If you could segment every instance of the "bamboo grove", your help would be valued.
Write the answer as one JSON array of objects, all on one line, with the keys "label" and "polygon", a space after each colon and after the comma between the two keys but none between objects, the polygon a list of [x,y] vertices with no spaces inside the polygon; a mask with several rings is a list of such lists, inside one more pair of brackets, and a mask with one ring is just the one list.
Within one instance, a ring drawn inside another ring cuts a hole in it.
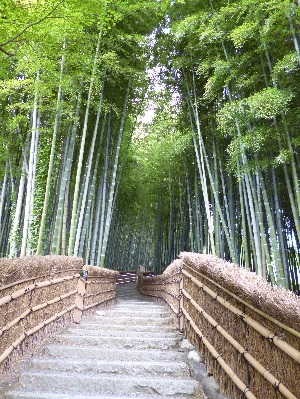
[{"label": "bamboo grove", "polygon": [[299,217],[300,213],[299,190],[299,120],[299,3],[294,1],[186,1],[171,3],[163,30],[158,32],[153,50],[154,66],[160,84],[150,101],[155,104],[156,114],[151,124],[145,122],[140,129],[142,133],[133,140],[131,159],[126,175],[138,168],[141,178],[135,180],[136,188],[129,179],[125,194],[133,190],[133,197],[139,192],[144,202],[138,201],[129,221],[125,219],[126,212],[120,211],[114,228],[116,236],[124,236],[130,244],[111,255],[116,263],[121,256],[125,263],[151,262],[155,271],[159,272],[183,250],[214,254],[222,258],[229,259],[257,273],[273,283],[299,291]]},{"label": "bamboo grove", "polygon": [[11,257],[32,254],[65,254],[83,257],[90,263],[103,266],[119,182],[119,170],[127,150],[145,88],[144,72],[149,54],[147,50],[147,37],[161,18],[162,8],[157,2],[97,1],[5,1],[1,2],[1,85],[0,89],[1,103],[1,234],[0,241],[1,255]]},{"label": "bamboo grove", "polygon": [[[28,254],[65,254],[83,257],[85,263],[117,269],[135,269],[141,263],[159,274],[182,250],[215,254],[256,272],[270,281],[297,292],[299,288],[300,195],[299,184],[299,69],[300,65],[299,2],[288,0],[181,0],[175,1],[95,0],[81,1],[1,0],[0,23],[0,147],[0,256],[13,257]],[[154,115],[149,121],[144,117],[149,111]]]}]

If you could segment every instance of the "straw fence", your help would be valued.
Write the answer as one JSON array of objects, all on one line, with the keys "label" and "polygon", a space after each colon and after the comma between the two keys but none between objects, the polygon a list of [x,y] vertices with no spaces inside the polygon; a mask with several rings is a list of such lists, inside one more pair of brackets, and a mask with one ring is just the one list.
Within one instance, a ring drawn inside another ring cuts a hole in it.
[{"label": "straw fence", "polygon": [[80,323],[82,315],[86,313],[91,309],[106,302],[108,302],[114,299],[116,294],[117,279],[119,272],[103,268],[86,265],[82,268],[84,274],[83,278],[78,281],[78,294],[76,298],[76,309],[73,318],[76,323]]},{"label": "straw fence", "polygon": [[300,385],[298,381],[300,374],[300,300],[292,292],[271,285],[255,274],[214,256],[189,253],[180,253],[180,259],[173,262],[162,275],[151,278],[138,274],[138,285],[141,293],[165,299],[178,318],[180,328],[200,353],[208,373],[212,374],[219,383],[221,392],[233,399],[245,398],[270,399],[300,399]]},{"label": "straw fence", "polygon": [[[0,259],[0,372],[4,373],[12,370],[14,362],[24,354],[29,353],[42,341],[60,328],[73,322],[80,322],[83,313],[91,308],[114,298],[116,289],[116,280],[117,272],[90,266],[82,266],[82,259],[63,256],[28,256],[11,260],[7,259]],[[79,273],[83,269],[84,279]]]}]

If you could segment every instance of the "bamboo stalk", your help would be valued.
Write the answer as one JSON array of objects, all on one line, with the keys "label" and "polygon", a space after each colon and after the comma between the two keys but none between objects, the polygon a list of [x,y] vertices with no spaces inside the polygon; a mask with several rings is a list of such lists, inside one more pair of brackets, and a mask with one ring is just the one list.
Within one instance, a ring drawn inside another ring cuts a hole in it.
[{"label": "bamboo stalk", "polygon": [[28,292],[29,292],[35,289],[36,285],[34,284],[32,284],[27,287],[23,289],[16,291],[10,295],[12,299],[12,300],[16,299],[20,297]]},{"label": "bamboo stalk", "polygon": [[239,378],[234,372],[228,365],[221,356],[215,349],[197,326],[188,313],[183,307],[182,312],[189,322],[191,326],[202,341],[213,357],[220,365],[224,371],[238,388],[243,392],[246,398],[255,399],[256,398],[243,382]]},{"label": "bamboo stalk", "polygon": [[[67,298],[71,296],[76,294],[77,292],[77,287],[75,290],[71,291],[70,292],[60,296],[61,301],[62,300]],[[49,300],[48,303],[49,304],[50,304]]]},{"label": "bamboo stalk", "polygon": [[31,314],[31,309],[28,309],[25,311],[20,315],[5,326],[0,330],[0,338],[1,336],[1,335],[15,325],[21,320],[25,318],[30,312]]},{"label": "bamboo stalk", "polygon": [[[46,320],[33,328],[23,333],[18,339],[13,342],[11,346],[4,351],[0,356],[0,364],[11,354],[14,349],[18,347],[21,342],[28,336],[32,335],[38,331],[46,325],[56,320],[65,314],[75,309],[76,305],[74,304],[59,313]],[[17,323],[20,319],[28,314],[29,314],[27,309],[24,313],[10,323]],[[44,303],[40,305],[38,305],[30,310],[30,312],[42,309],[44,307]],[[75,294],[78,290],[75,290],[61,296],[65,298]],[[0,331],[0,336],[2,335],[8,325]],[[18,291],[24,291],[23,289]],[[48,305],[46,302],[46,306]]]},{"label": "bamboo stalk", "polygon": [[14,348],[12,345],[4,351],[0,356],[0,364],[9,356],[14,349]]},{"label": "bamboo stalk", "polygon": [[[180,295],[177,296],[171,293],[166,291],[163,289],[151,289],[150,287],[150,289],[152,293],[155,292],[163,292],[163,293],[172,297],[175,299],[179,299]],[[142,288],[143,292],[145,292],[147,291],[147,288],[144,288],[143,290]],[[158,296],[156,295],[147,293],[147,295]]]},{"label": "bamboo stalk", "polygon": [[99,295],[100,294],[108,293],[116,291],[114,290],[116,289],[112,289],[108,290],[102,290],[98,292],[94,293],[86,294],[84,297],[85,299],[88,298]]},{"label": "bamboo stalk", "polygon": [[32,308],[32,312],[38,311],[39,310],[45,307],[49,306],[62,300],[72,296],[76,294],[77,293],[77,289],[72,291],[71,291],[63,295],[56,297],[51,300],[47,301]]},{"label": "bamboo stalk", "polygon": [[12,298],[11,295],[7,295],[7,296],[0,298],[0,306],[2,306],[10,302],[11,302]]},{"label": "bamboo stalk", "polygon": [[[35,312],[44,308],[48,306],[48,302],[44,302],[40,304],[35,306],[32,308],[32,312]],[[58,297],[59,298],[55,298],[53,302],[53,299],[51,302],[53,303],[51,304],[59,302],[60,298]]]},{"label": "bamboo stalk", "polygon": [[[82,256],[82,253],[79,253],[80,243],[82,239],[82,228],[84,221],[84,216],[86,212],[86,205],[88,198],[88,189],[90,185],[91,176],[92,170],[92,163],[93,159],[96,140],[98,133],[98,129],[102,107],[104,90],[104,86],[106,75],[106,71],[105,71],[102,82],[102,86],[100,96],[100,98],[96,120],[93,135],[92,142],[90,146],[88,159],[89,159],[86,173],[86,177],[84,187],[83,198],[81,206],[79,218],[77,227],[77,231],[75,239],[74,250],[74,256]],[[97,166],[95,166],[95,171],[97,171]]]},{"label": "bamboo stalk", "polygon": [[71,276],[67,276],[59,278],[58,278],[51,280],[40,282],[38,282],[34,285],[36,285],[36,288],[41,288],[46,287],[50,285],[56,285],[56,284],[71,280],[79,277],[79,273],[78,275]]},{"label": "bamboo stalk", "polygon": [[15,350],[19,345],[26,337],[26,333],[24,332],[18,339],[14,341],[12,345],[14,348]]},{"label": "bamboo stalk", "polygon": [[[90,279],[94,279],[92,280],[86,281],[87,284],[102,284],[111,283],[115,281],[115,279],[113,276],[112,278],[99,276],[89,276]],[[105,280],[102,279],[105,278]]]},{"label": "bamboo stalk", "polygon": [[78,309],[82,311],[84,310],[83,305],[83,297],[79,295],[75,298],[75,303],[76,309]]},{"label": "bamboo stalk", "polygon": [[[45,326],[51,323],[52,322],[56,321],[56,320],[68,312],[68,311],[69,310],[65,309],[59,313],[54,315],[50,318],[48,319],[43,323],[44,325]],[[75,309],[75,304],[74,307]]]},{"label": "bamboo stalk", "polygon": [[30,313],[35,312],[44,308],[58,302],[71,296],[76,294],[77,292],[77,288],[76,290],[70,291],[70,292],[46,302],[44,302],[31,308],[26,310],[20,315],[16,318],[10,322],[0,330],[0,337],[5,332],[15,325],[21,320],[23,319],[30,314]]},{"label": "bamboo stalk", "polygon": [[10,245],[9,258],[11,258],[15,257],[17,250],[17,238],[19,235],[19,226],[22,212],[22,208],[25,186],[25,176],[28,171],[26,153],[24,149],[24,158],[23,162],[21,175],[19,183],[17,201],[15,209],[15,212],[10,233]]},{"label": "bamboo stalk", "polygon": [[76,177],[72,209],[72,213],[70,231],[69,242],[68,255],[72,256],[74,252],[75,241],[76,237],[77,217],[79,195],[79,191],[80,181],[82,173],[82,168],[84,152],[87,133],[88,127],[89,114],[92,95],[92,91],[94,86],[95,77],[99,53],[102,34],[102,26],[99,32],[97,44],[94,57],[92,71],[89,88],[84,120],[83,129],[81,140],[79,156],[77,166]]},{"label": "bamboo stalk", "polygon": [[108,203],[107,207],[106,220],[104,228],[102,246],[101,250],[100,263],[100,267],[104,267],[105,260],[105,256],[108,242],[108,238],[111,225],[113,210],[114,212],[114,201],[116,181],[117,174],[118,168],[118,162],[119,158],[122,139],[124,130],[124,126],[126,117],[127,106],[129,98],[130,84],[130,80],[129,78],[123,109],[121,118],[119,131],[116,146],[116,150],[114,158],[114,162],[113,166],[112,175],[109,191],[108,198]]},{"label": "bamboo stalk", "polygon": [[29,164],[27,181],[26,194],[24,214],[23,227],[22,240],[20,256],[25,256],[27,248],[28,236],[30,224],[30,219],[32,200],[34,188],[35,169],[35,165],[37,154],[37,145],[39,124],[38,111],[38,93],[39,77],[40,73],[38,70],[36,74],[35,87],[34,102],[32,114],[31,139],[29,160]]},{"label": "bamboo stalk", "polygon": [[29,292],[34,290],[36,288],[35,284],[33,284],[28,287],[24,288],[20,290],[16,291],[10,295],[0,298],[0,306],[2,306],[12,301],[13,300],[18,298],[24,295]]},{"label": "bamboo stalk", "polygon": [[76,305],[74,303],[73,305],[65,309],[59,313],[46,320],[33,328],[25,332],[26,335],[28,336],[32,335],[36,332],[38,331],[45,326],[56,320],[65,314],[71,311],[76,308]]},{"label": "bamboo stalk", "polygon": [[269,340],[289,356],[299,363],[300,363],[300,351],[294,348],[286,342],[281,339],[274,333],[268,329],[264,327],[242,311],[220,296],[218,295],[212,290],[200,282],[195,278],[184,270],[183,269],[183,274],[190,278],[198,287],[202,289],[227,309],[241,318],[250,326],[258,332],[263,336]]},{"label": "bamboo stalk", "polygon": [[24,332],[19,338],[12,343],[12,345],[3,352],[0,357],[0,364],[11,354],[13,350],[17,348],[17,347],[26,337],[26,333]]},{"label": "bamboo stalk", "polygon": [[43,241],[44,237],[47,218],[47,214],[50,198],[51,182],[54,165],[54,159],[55,155],[56,143],[58,135],[59,123],[61,116],[62,109],[61,111],[62,91],[63,93],[62,84],[63,74],[64,70],[65,56],[66,41],[64,38],[63,47],[63,54],[61,60],[61,64],[58,90],[56,108],[56,113],[55,117],[53,134],[52,139],[50,156],[48,170],[45,192],[41,218],[41,225],[40,223],[38,242],[36,252],[39,256],[42,252]]},{"label": "bamboo stalk", "polygon": [[[30,281],[43,278],[49,277],[49,274],[45,275],[43,275],[35,276],[28,278],[16,281],[12,283],[0,287],[0,291],[7,289],[16,285],[24,283]],[[60,271],[56,271],[55,274],[65,273],[65,270],[62,270]],[[73,269],[75,270],[68,270],[69,274],[71,272],[78,272],[78,269]],[[72,276],[74,277],[78,277],[81,275],[77,274],[75,275]]]},{"label": "bamboo stalk", "polygon": [[74,279],[79,277],[80,275],[78,274],[76,275],[63,277],[52,280],[38,282],[34,284],[32,284],[27,287],[17,291],[13,292],[11,295],[7,295],[1,298],[0,299],[0,306],[6,305],[8,303],[15,299],[19,298],[24,295],[31,291],[35,290],[37,288],[42,288],[61,283],[65,281],[73,280]]},{"label": "bamboo stalk", "polygon": [[260,363],[237,341],[228,333],[200,306],[197,303],[191,296],[188,292],[183,289],[182,292],[183,294],[190,302],[204,317],[231,345],[241,354],[245,357],[245,358],[253,367],[256,370],[268,381],[274,386],[278,387],[279,392],[281,392],[286,398],[291,399],[297,399],[290,390],[289,390],[273,375]]},{"label": "bamboo stalk", "polygon": [[82,310],[85,311],[91,308],[101,304],[101,303],[109,301],[109,300],[114,299],[114,295],[112,298],[104,299],[106,300],[101,301],[85,306],[84,307]]},{"label": "bamboo stalk", "polygon": [[[174,277],[180,275],[180,273],[178,272],[175,273],[169,276],[165,277],[162,275],[159,276],[160,279],[155,281],[148,280],[146,279],[149,279],[146,275],[145,280],[149,285],[152,284],[150,285],[162,284],[162,282],[167,280],[171,278],[172,277]],[[139,275],[143,275],[142,273],[138,273],[139,277],[141,276]],[[152,276],[151,279],[153,278]],[[142,280],[144,280],[143,278]],[[154,277],[155,279],[155,276]]]}]

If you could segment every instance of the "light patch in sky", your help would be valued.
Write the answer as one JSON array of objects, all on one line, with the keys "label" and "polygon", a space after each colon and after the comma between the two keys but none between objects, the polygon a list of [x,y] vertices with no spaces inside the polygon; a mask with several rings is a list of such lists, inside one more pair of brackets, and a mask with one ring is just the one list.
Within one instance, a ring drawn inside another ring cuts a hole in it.
[{"label": "light patch in sky", "polygon": [[150,124],[152,121],[155,115],[155,108],[150,108],[146,110],[143,115],[138,117],[138,122],[140,122],[146,124]]}]

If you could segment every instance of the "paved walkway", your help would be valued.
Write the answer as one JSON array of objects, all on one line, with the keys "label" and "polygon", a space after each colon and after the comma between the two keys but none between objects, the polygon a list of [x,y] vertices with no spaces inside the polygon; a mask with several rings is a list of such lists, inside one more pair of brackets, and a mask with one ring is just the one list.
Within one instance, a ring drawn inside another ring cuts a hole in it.
[{"label": "paved walkway", "polygon": [[7,399],[129,399],[136,398],[140,399],[187,398],[204,399],[205,397],[197,381],[191,378],[189,368],[185,362],[185,354],[180,348],[181,336],[175,328],[170,310],[162,303],[154,302],[139,294],[134,283],[118,287],[117,298],[114,305],[84,317],[81,325],[74,325],[56,338],[54,342],[43,347],[39,355],[34,357],[25,371],[21,373],[17,386],[5,394]]}]

